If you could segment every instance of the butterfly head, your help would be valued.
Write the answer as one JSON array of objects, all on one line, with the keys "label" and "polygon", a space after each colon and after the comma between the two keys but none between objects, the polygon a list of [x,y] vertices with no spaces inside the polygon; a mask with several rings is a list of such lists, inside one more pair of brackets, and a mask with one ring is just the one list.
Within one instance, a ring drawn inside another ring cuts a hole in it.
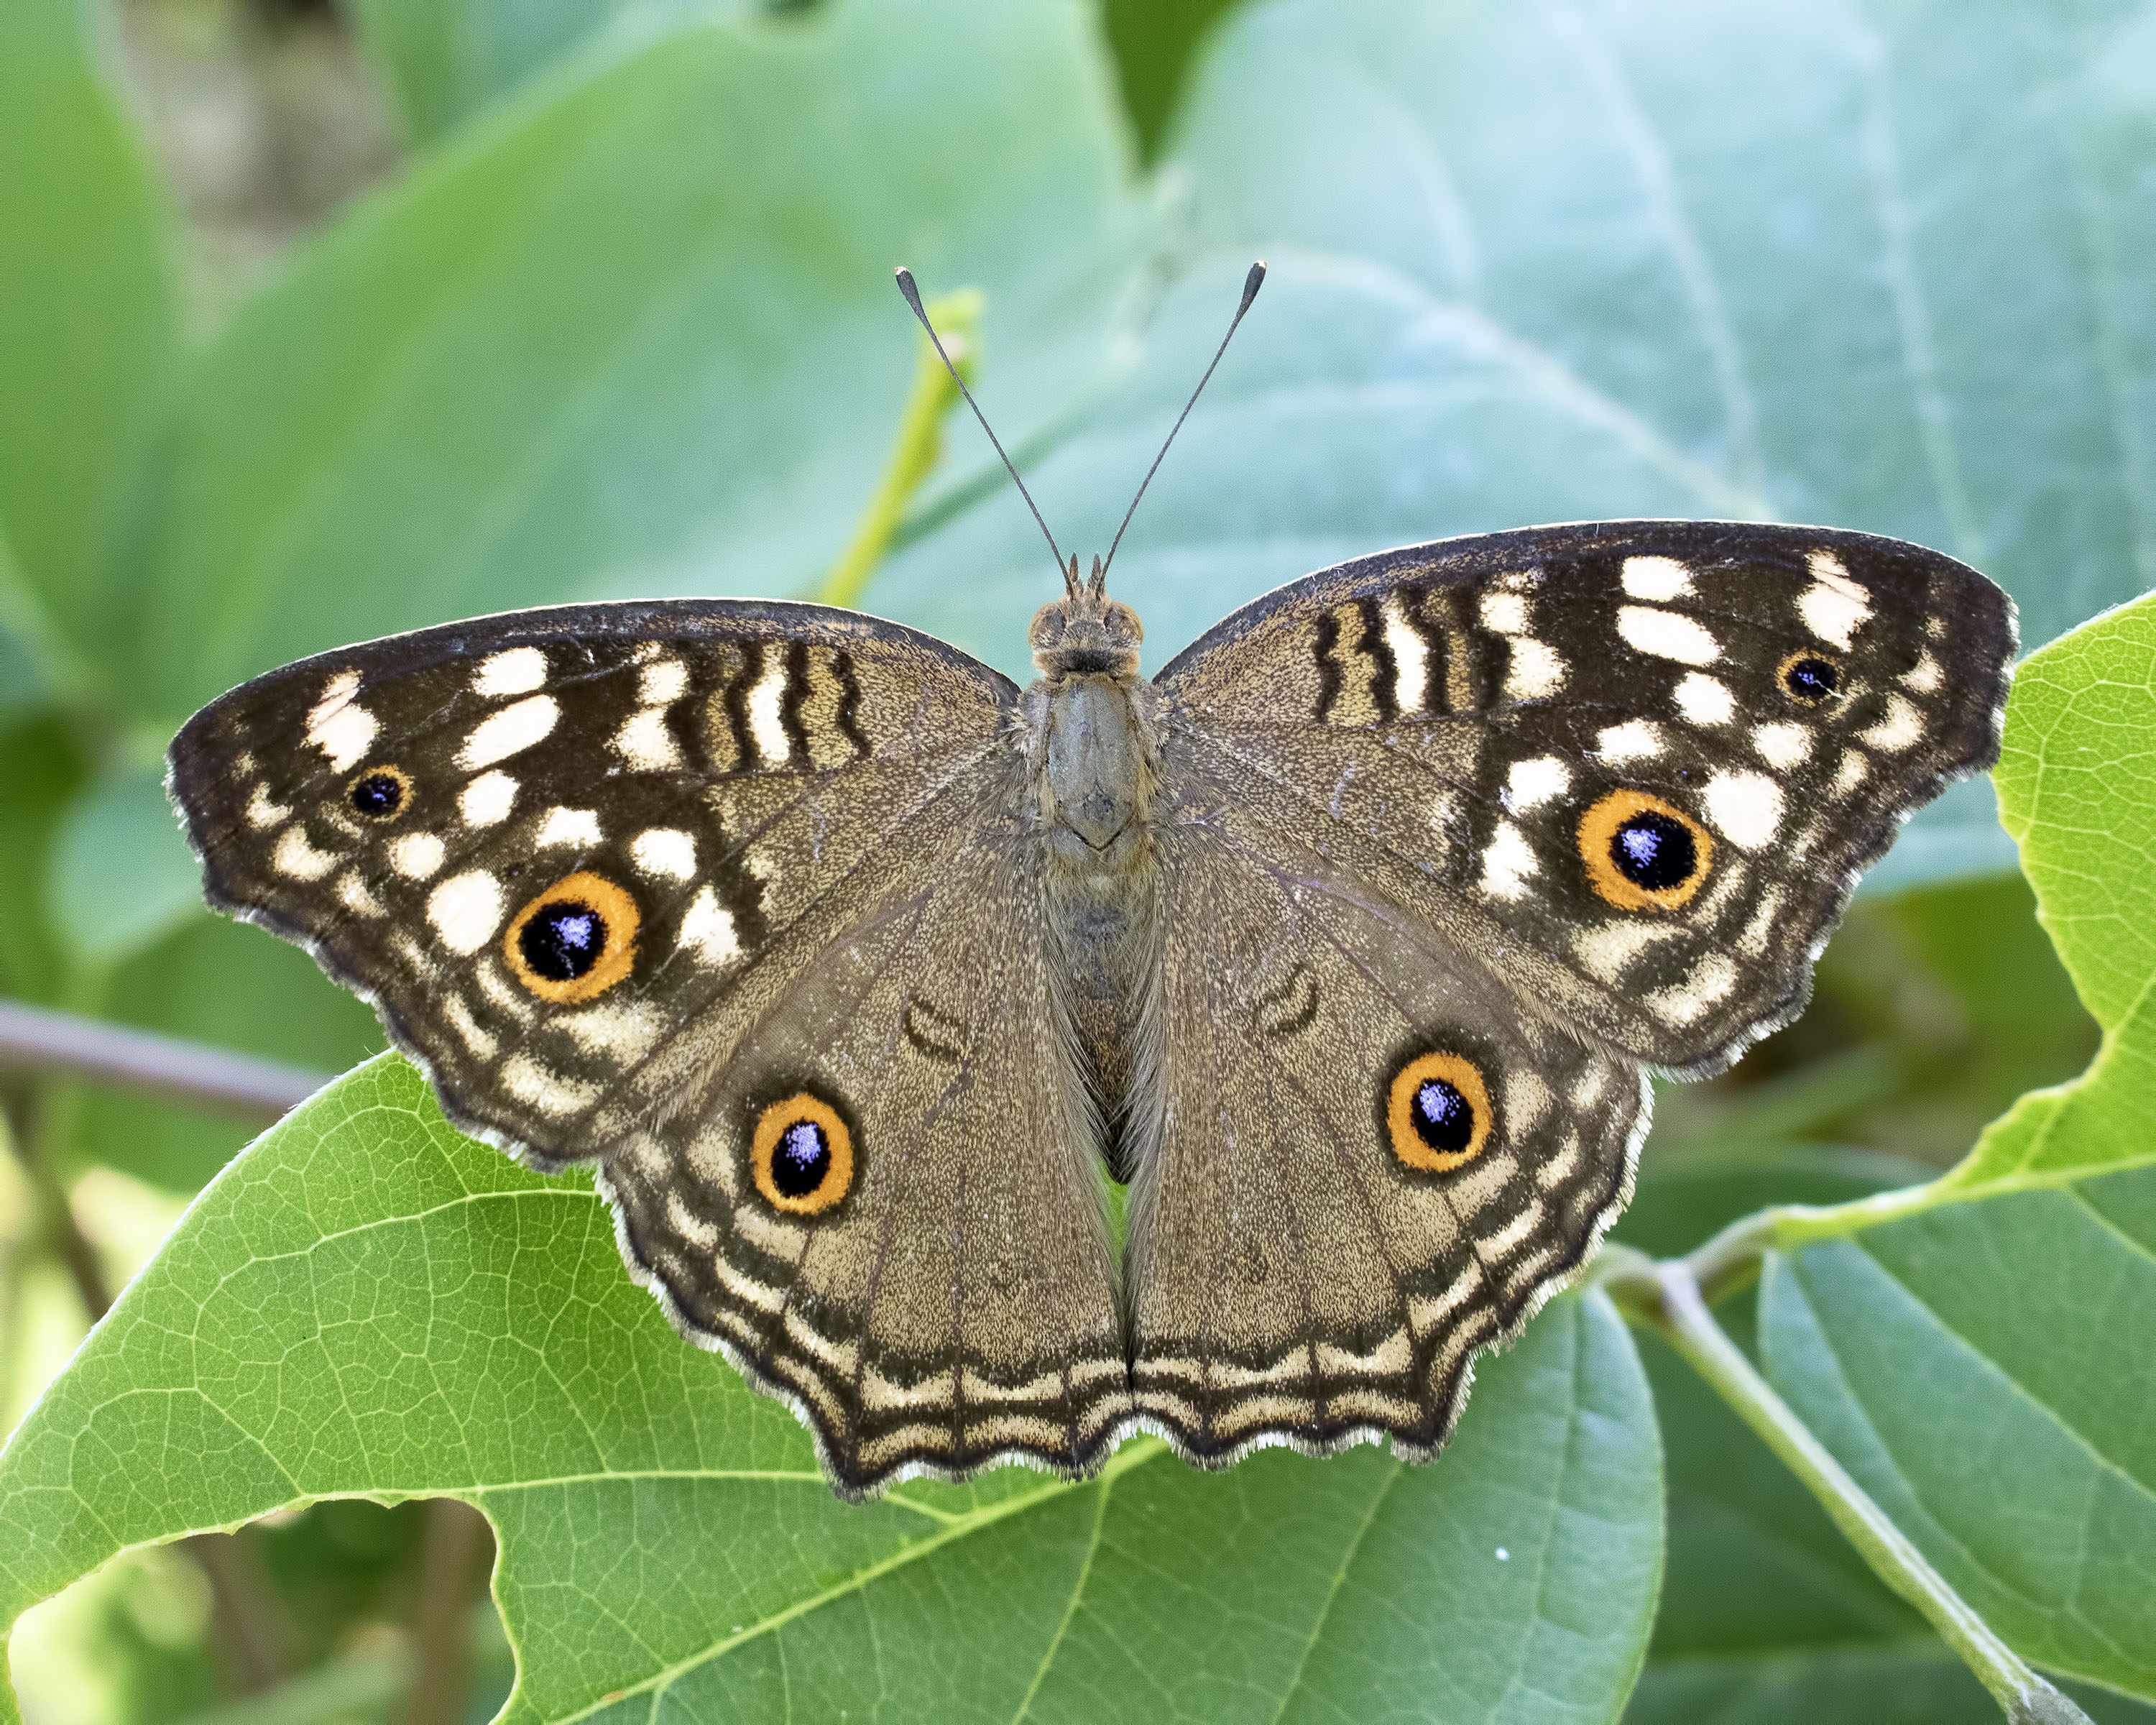
[{"label": "butterfly head", "polygon": [[1106,597],[1104,566],[1096,556],[1091,576],[1081,582],[1075,555],[1065,568],[1065,598],[1040,608],[1029,629],[1034,666],[1049,677],[1094,672],[1127,677],[1136,674],[1143,630],[1133,608]]}]

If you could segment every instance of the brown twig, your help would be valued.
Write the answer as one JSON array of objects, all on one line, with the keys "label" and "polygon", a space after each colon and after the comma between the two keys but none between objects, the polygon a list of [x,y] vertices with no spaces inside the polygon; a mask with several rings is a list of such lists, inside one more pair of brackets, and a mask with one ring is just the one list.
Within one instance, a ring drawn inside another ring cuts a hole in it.
[{"label": "brown twig", "polygon": [[0,1000],[0,1065],[66,1075],[114,1084],[265,1122],[275,1120],[329,1081],[329,1075],[16,1000]]}]

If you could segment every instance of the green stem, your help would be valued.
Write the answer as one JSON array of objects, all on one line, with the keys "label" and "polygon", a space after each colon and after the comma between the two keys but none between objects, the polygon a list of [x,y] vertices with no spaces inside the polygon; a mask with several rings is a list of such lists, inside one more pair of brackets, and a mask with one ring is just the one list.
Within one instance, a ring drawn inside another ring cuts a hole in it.
[{"label": "green stem", "polygon": [[[957,387],[924,335],[920,341],[916,369],[890,459],[852,539],[818,590],[819,601],[832,605],[855,606],[888,550],[910,498],[936,464],[941,452],[941,428],[943,417],[959,399]],[[983,301],[978,291],[968,290],[932,300],[925,307],[953,362],[971,383],[978,356],[977,332]]]},{"label": "green stem", "polygon": [[1676,1348],[1811,1491],[1876,1574],[1920,1612],[2019,1725],[2090,1725],[2086,1714],[2027,1666],[1954,1590],[1788,1405],[1711,1316],[1690,1260],[1654,1262],[1622,1249],[1611,1257],[1598,1279],[1635,1322],[1656,1332]]}]

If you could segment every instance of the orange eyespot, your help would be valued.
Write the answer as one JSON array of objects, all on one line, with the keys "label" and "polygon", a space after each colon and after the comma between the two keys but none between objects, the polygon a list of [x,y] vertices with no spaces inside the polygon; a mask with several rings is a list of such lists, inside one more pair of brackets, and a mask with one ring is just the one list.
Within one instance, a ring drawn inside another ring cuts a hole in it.
[{"label": "orange eyespot", "polygon": [[855,1164],[850,1132],[834,1108],[804,1091],[763,1109],[757,1117],[751,1146],[752,1173],[758,1192],[774,1209],[793,1215],[817,1215],[834,1208],[846,1195],[853,1182]]},{"label": "orange eyespot", "polygon": [[1637,790],[1617,789],[1604,794],[1582,815],[1578,829],[1578,847],[1594,890],[1606,901],[1624,911],[1680,909],[1694,896],[1711,869],[1714,849],[1712,837],[1700,824],[1666,800]]},{"label": "orange eyespot", "polygon": [[1840,666],[1831,656],[1810,649],[1799,649],[1786,655],[1776,670],[1776,683],[1789,699],[1804,707],[1822,707],[1840,693]]},{"label": "orange eyespot", "polygon": [[633,967],[640,917],[633,897],[621,887],[596,873],[581,871],[567,876],[528,902],[512,920],[503,938],[503,957],[517,980],[538,998],[558,1004],[575,1004],[598,998],[626,978]]},{"label": "orange eyespot", "polygon": [[367,820],[383,824],[394,819],[408,809],[413,796],[410,776],[394,765],[382,764],[367,768],[357,775],[346,787],[346,801],[353,812]]},{"label": "orange eyespot", "polygon": [[1472,1162],[1484,1149],[1495,1123],[1488,1091],[1478,1066],[1461,1055],[1445,1051],[1430,1051],[1408,1060],[1390,1080],[1386,1123],[1393,1153],[1406,1167],[1424,1172],[1447,1173]]}]

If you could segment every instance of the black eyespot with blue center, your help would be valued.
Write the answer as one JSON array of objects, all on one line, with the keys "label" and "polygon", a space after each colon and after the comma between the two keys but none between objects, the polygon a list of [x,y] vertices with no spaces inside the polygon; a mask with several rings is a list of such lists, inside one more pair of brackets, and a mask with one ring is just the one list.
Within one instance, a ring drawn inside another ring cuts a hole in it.
[{"label": "black eyespot with blue center", "polygon": [[1488,1086],[1476,1061],[1447,1048],[1434,1048],[1409,1058],[1396,1068],[1380,1091],[1381,1128],[1398,1163],[1416,1175],[1445,1175],[1466,1165],[1481,1154],[1491,1135],[1495,1122]]},{"label": "black eyespot with blue center", "polygon": [[587,974],[597,965],[607,946],[608,931],[604,919],[595,907],[571,898],[546,902],[525,921],[517,935],[519,950],[531,973],[553,983],[571,982]]},{"label": "black eyespot with blue center", "polygon": [[1698,867],[1697,845],[1688,827],[1673,817],[1652,810],[1641,810],[1618,824],[1611,834],[1610,859],[1620,875],[1636,886],[1648,892],[1667,891],[1691,880]]},{"label": "black eyespot with blue center", "polygon": [[369,820],[381,822],[394,819],[408,808],[412,795],[410,779],[398,768],[382,766],[363,772],[349,787],[346,798],[355,813]]},{"label": "black eyespot with blue center", "polygon": [[785,1128],[773,1152],[771,1166],[771,1180],[783,1195],[797,1200],[810,1197],[823,1186],[830,1171],[832,1156],[829,1136],[817,1121],[803,1119]]},{"label": "black eyespot with blue center", "polygon": [[1442,1078],[1427,1077],[1418,1086],[1409,1117],[1418,1137],[1434,1151],[1455,1156],[1466,1149],[1474,1135],[1476,1123],[1473,1106],[1455,1085]]},{"label": "black eyespot with blue center", "polygon": [[761,1110],[755,1119],[749,1148],[750,1172],[757,1193],[776,1210],[792,1216],[814,1217],[829,1211],[843,1201],[854,1184],[855,1147],[853,1133],[834,1105],[804,1090]]},{"label": "black eyespot with blue center", "polygon": [[1781,667],[1780,679],[1784,692],[1793,700],[1809,707],[1822,706],[1839,692],[1839,668],[1832,660],[1813,654],[1793,654]]}]

